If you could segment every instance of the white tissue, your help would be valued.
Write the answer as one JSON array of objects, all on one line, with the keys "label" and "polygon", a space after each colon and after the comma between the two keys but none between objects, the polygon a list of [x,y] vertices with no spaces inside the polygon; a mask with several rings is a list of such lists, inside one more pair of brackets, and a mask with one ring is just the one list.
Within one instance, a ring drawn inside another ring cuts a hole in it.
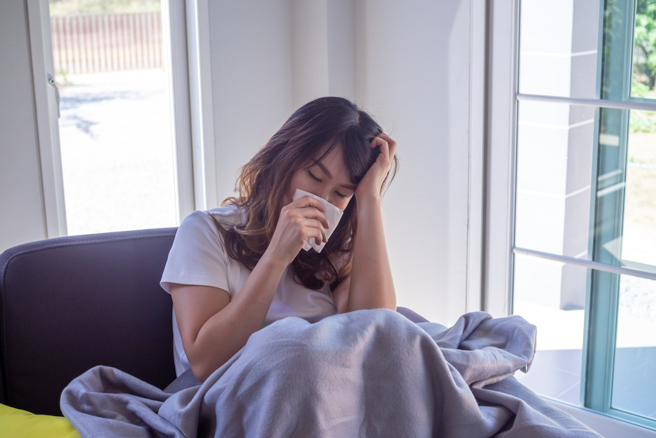
[{"label": "white tissue", "polygon": [[[326,207],[326,211],[324,213],[328,221],[329,228],[325,230],[326,236],[328,240],[337,226],[342,217],[343,211],[327,201],[313,194],[297,188],[293,196],[293,201],[294,201],[304,196],[308,195],[318,200]],[[315,244],[315,239],[312,237],[306,241],[303,247],[304,251],[308,251],[312,248],[314,248],[316,252],[320,253],[325,245],[324,241],[319,245]]]}]

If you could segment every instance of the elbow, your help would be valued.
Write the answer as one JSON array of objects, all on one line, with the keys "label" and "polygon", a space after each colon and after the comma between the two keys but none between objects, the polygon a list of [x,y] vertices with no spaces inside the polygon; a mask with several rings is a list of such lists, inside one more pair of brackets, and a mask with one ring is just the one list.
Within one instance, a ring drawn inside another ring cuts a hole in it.
[{"label": "elbow", "polygon": [[199,382],[204,383],[205,381],[212,373],[216,368],[212,368],[207,362],[203,356],[199,357],[194,351],[187,353],[187,358],[192,372],[194,376]]},{"label": "elbow", "polygon": [[194,376],[202,385],[207,379],[217,368],[210,367],[205,364],[197,363],[193,363],[192,364],[190,360],[190,367],[192,372]]},{"label": "elbow", "polygon": [[227,361],[227,358],[217,357],[212,360],[211,356],[199,357],[188,357],[191,370],[195,377],[199,382],[204,383],[207,379],[211,375]]},{"label": "elbow", "polygon": [[197,361],[193,361],[188,357],[191,370],[194,376],[199,382],[204,383],[211,373],[207,373],[207,367]]}]

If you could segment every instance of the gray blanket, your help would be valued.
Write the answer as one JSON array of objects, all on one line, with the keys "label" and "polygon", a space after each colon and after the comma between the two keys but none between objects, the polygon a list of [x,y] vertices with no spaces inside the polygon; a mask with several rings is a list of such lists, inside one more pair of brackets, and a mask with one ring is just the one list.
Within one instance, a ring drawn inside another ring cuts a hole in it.
[{"label": "gray blanket", "polygon": [[115,368],[100,366],[91,369],[72,381],[63,391],[60,402],[62,412],[83,437],[357,437],[586,437],[599,436],[569,415],[557,409],[520,384],[512,375],[517,370],[527,371],[534,356],[536,328],[518,316],[494,319],[484,312],[464,314],[451,329],[435,323],[414,323],[396,312],[380,309],[359,311],[332,316],[313,324],[299,318],[288,318],[275,322],[251,336],[246,346],[201,384],[188,371],[163,391]]}]

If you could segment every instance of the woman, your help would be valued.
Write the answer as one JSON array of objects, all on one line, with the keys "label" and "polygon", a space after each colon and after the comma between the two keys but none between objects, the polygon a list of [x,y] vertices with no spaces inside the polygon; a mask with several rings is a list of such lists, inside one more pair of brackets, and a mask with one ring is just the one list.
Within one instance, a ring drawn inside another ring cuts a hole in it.
[{"label": "woman", "polygon": [[[176,370],[177,376],[189,368],[201,383],[245,345],[250,335],[276,320],[289,316],[299,316],[313,323],[329,315],[363,309],[384,308],[396,310],[396,299],[384,237],[381,208],[381,195],[395,158],[396,144],[368,114],[346,99],[333,97],[315,99],[297,110],[259,152],[242,168],[237,184],[239,197],[225,199],[220,207],[205,211],[195,211],[184,219],[177,232],[160,284],[172,296]],[[312,193],[344,211],[338,226],[327,241],[325,229],[329,228],[324,205],[310,195],[291,201],[297,188]],[[327,243],[321,252],[300,250],[308,239]]]}]

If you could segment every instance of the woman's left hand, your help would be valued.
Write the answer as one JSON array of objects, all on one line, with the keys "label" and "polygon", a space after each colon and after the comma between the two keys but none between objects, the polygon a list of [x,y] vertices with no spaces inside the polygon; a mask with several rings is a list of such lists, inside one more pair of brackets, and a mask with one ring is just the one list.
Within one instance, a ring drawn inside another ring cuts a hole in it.
[{"label": "woman's left hand", "polygon": [[380,194],[382,185],[387,175],[391,168],[393,159],[397,146],[396,142],[386,134],[382,133],[374,138],[370,144],[371,148],[380,146],[380,153],[374,163],[357,186],[355,193],[356,199],[360,200],[364,198],[372,196],[377,199],[380,199]]}]

